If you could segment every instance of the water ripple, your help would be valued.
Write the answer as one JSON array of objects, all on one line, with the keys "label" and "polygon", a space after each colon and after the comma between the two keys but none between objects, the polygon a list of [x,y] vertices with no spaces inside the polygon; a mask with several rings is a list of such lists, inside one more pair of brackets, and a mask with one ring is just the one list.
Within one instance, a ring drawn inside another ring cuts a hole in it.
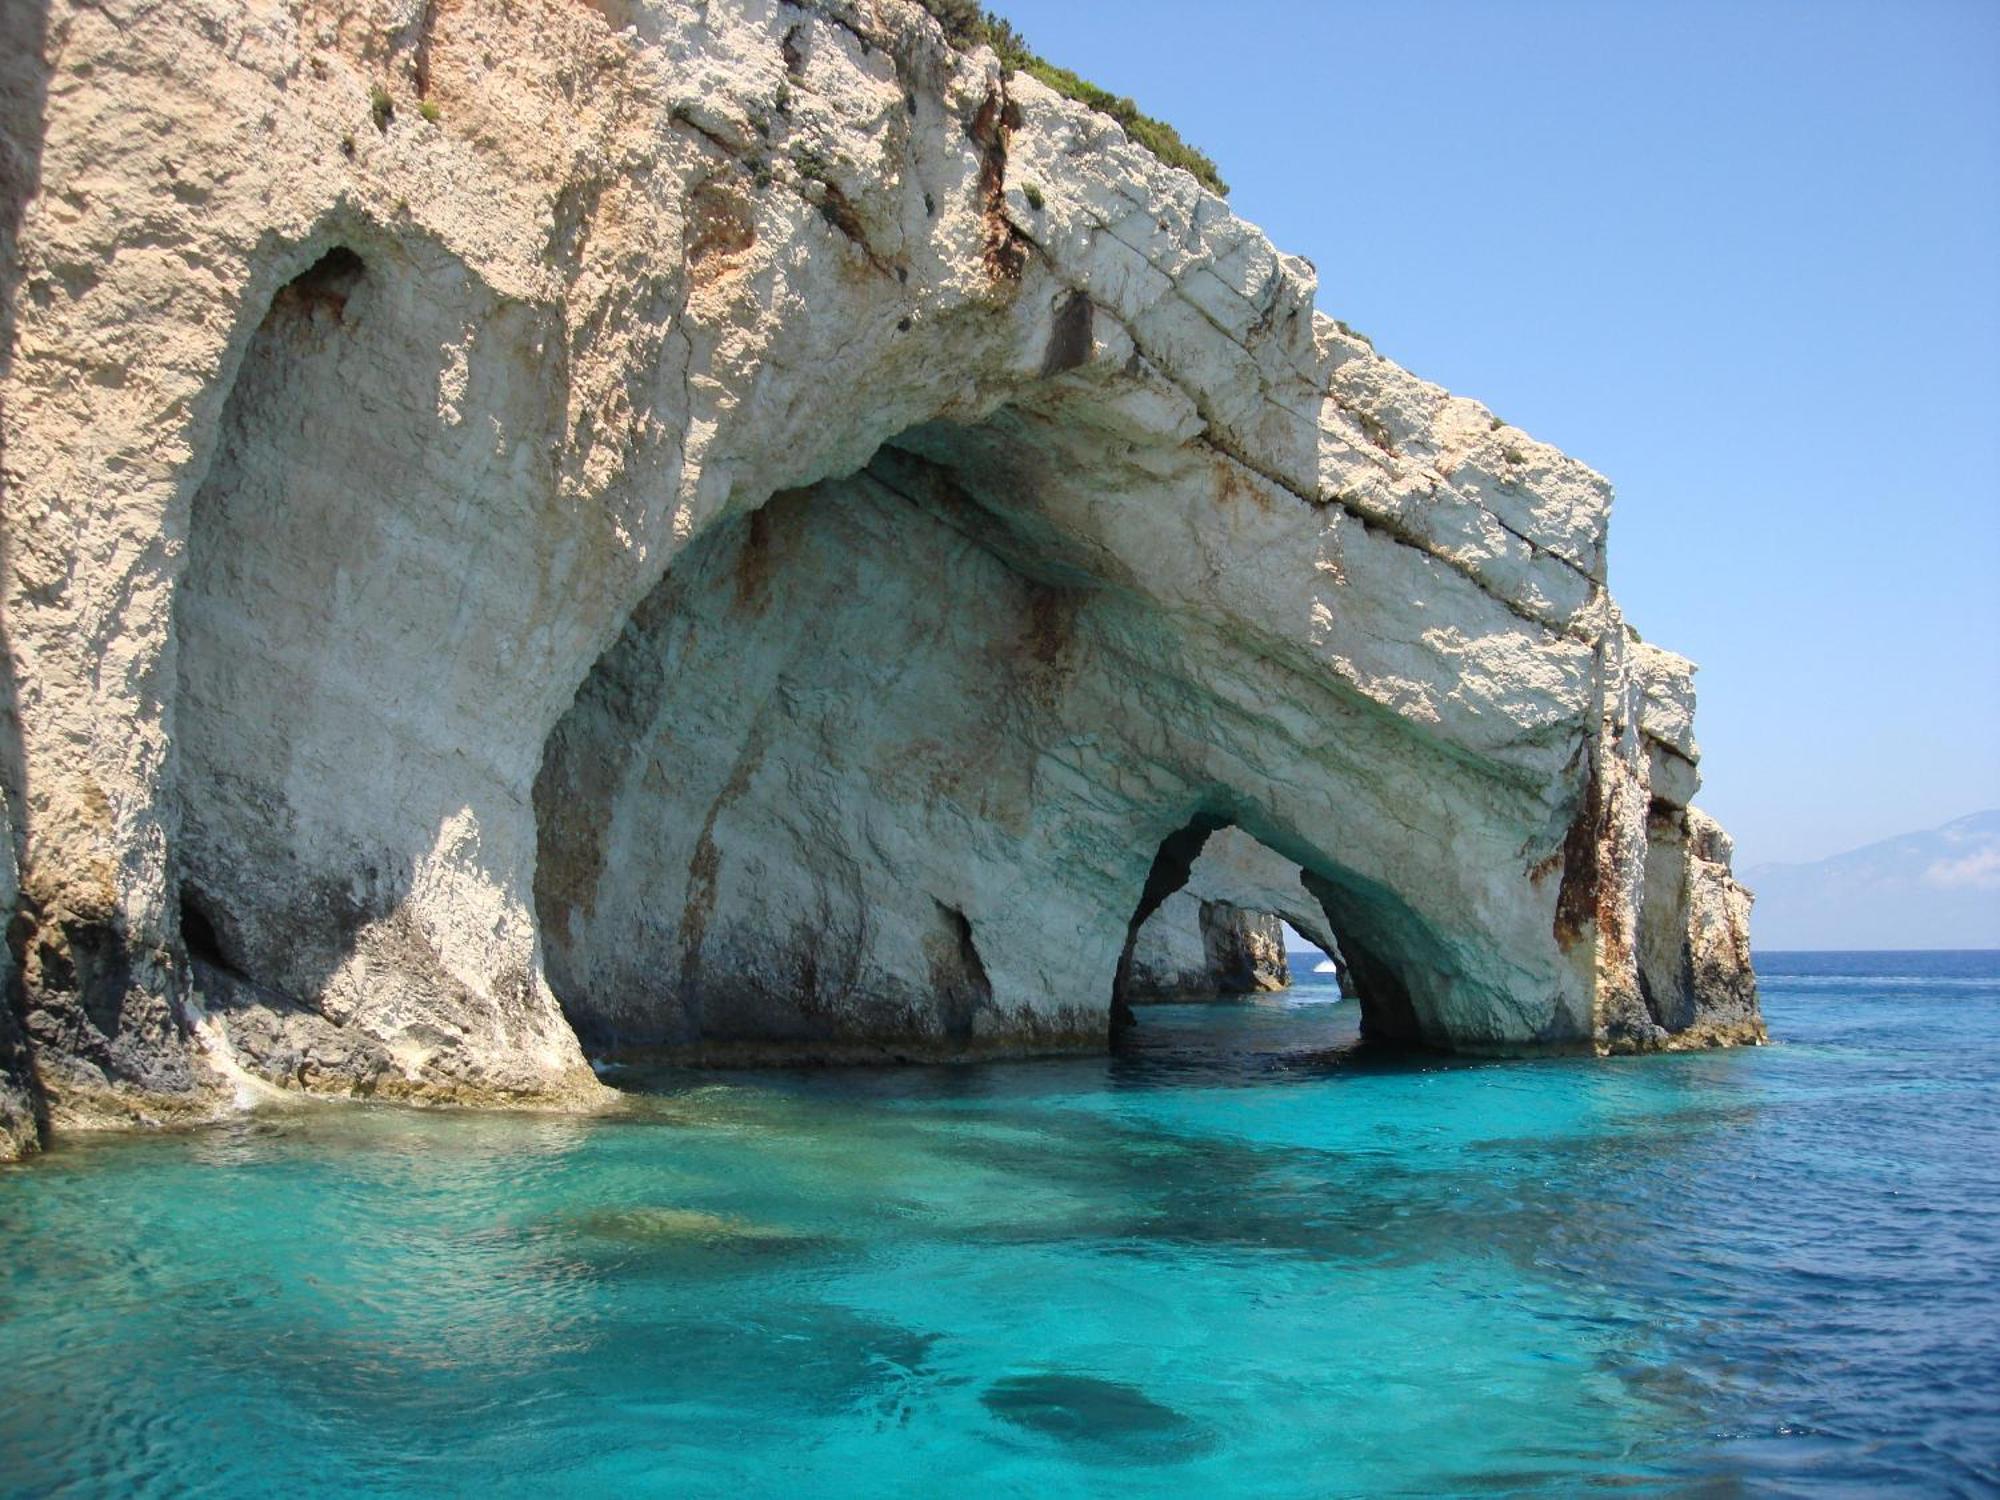
[{"label": "water ripple", "polygon": [[320,1109],[186,1136],[77,1142],[0,1179],[0,1491],[11,1495],[552,1494],[1016,1494],[1158,1494],[1560,1493],[1605,1484],[1655,1493],[1990,1493],[2000,1477],[2000,966],[1991,958],[1776,956],[1763,969],[1775,1047],[1686,1057],[1509,1064],[1395,1058],[1356,1045],[1353,1009],[1305,986],[1288,1000],[1150,1010],[1122,1056],[974,1069],[619,1077],[652,1091],[627,1118],[592,1121]]}]

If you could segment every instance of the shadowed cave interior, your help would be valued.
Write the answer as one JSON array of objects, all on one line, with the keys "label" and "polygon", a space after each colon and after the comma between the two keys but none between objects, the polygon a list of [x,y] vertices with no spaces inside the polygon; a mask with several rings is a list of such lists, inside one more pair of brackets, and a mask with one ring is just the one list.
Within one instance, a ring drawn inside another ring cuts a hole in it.
[{"label": "shadowed cave interior", "polygon": [[[862,472],[782,495],[719,528],[686,552],[595,669],[551,738],[535,791],[540,838],[535,895],[550,982],[586,1046],[885,1047],[897,1056],[973,1052],[989,1047],[1102,1045],[1107,995],[1113,1030],[1131,1022],[1133,948],[1146,921],[1184,886],[1210,835],[1233,824],[1229,812],[1201,810],[1161,832],[1176,808],[1235,800],[1175,761],[1198,758],[1171,733],[1125,729],[1133,696],[1171,719],[1178,629],[1104,557],[1013,496],[1032,488],[1011,459],[1038,433],[1034,414],[1006,410],[974,430],[935,423],[884,447]],[[1290,869],[1294,905],[1332,933],[1324,904]],[[1404,1017],[1376,1008],[1372,1030],[1408,1036]]]},{"label": "shadowed cave interior", "polygon": [[[508,1017],[526,1003],[536,955],[568,1022],[589,1049],[662,1045],[829,1059],[1103,1049],[1111,1020],[1129,1019],[1133,946],[1146,917],[1181,888],[1211,832],[1233,826],[1294,867],[1304,911],[1337,935],[1371,1035],[1415,1042],[1432,1034],[1411,993],[1444,994],[1453,955],[1393,891],[1344,868],[1272,809],[1269,725],[1257,713],[1270,664],[1152,576],[1183,542],[1148,531],[1146,497],[1187,455],[1150,453],[1060,373],[975,425],[925,422],[883,445],[865,467],[727,514],[686,546],[568,698],[563,632],[523,633],[521,597],[589,588],[590,570],[551,582],[547,539],[576,529],[549,475],[524,461],[560,417],[549,392],[508,365],[542,343],[535,314],[414,251],[331,249],[278,294],[244,356],[191,517],[187,565],[177,593],[180,940],[226,994],[335,1021],[386,1004],[399,1028],[446,1041],[468,990]],[[443,881],[502,897],[490,947],[517,958],[455,952],[423,915],[425,888]],[[479,327],[454,368],[438,359]]]}]

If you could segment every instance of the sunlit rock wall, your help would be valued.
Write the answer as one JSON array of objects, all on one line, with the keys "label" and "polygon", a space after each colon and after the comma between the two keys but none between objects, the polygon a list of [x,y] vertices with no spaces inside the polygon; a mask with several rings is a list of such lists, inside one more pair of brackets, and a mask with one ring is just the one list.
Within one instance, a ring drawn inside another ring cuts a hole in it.
[{"label": "sunlit rock wall", "polygon": [[1314,273],[1098,116],[943,40],[912,4],[618,4],[502,0],[384,9],[242,0],[125,9],[59,1],[0,10],[5,152],[4,604],[17,887],[9,936],[10,1094],[60,1128],[205,1115],[271,1089],[575,1105],[597,1095],[577,1036],[949,1051],[1103,1046],[1127,939],[1187,865],[1185,834],[1234,825],[1301,869],[1381,1034],[1454,1048],[1615,1050],[1756,1038],[1745,909],[1721,834],[1688,804],[1697,780],[1686,664],[1637,646],[1603,586],[1609,487],[1590,470],[1387,362],[1314,311]]}]

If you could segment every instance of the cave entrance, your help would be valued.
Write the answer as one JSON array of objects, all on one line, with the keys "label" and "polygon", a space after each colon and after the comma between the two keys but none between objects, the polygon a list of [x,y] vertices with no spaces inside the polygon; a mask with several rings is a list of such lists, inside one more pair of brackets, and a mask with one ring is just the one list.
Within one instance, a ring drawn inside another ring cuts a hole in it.
[{"label": "cave entrance", "polygon": [[1450,1042],[1436,1020],[1441,997],[1452,993],[1451,956],[1431,930],[1394,894],[1280,832],[1260,839],[1221,814],[1198,813],[1160,840],[1131,915],[1111,990],[1110,1027],[1114,1044],[1149,1003],[1216,999],[1289,987],[1293,979],[1284,934],[1292,928],[1324,957],[1341,998],[1359,1001],[1361,1034],[1367,1040],[1401,1046],[1436,1047]]},{"label": "cave entrance", "polygon": [[[534,892],[548,979],[586,1048],[668,1047],[715,1061],[863,1060],[1103,1049],[1115,1015],[1165,988],[1237,991],[1285,984],[1283,921],[1340,952],[1352,917],[1361,947],[1392,956],[1364,1013],[1376,1035],[1411,1035],[1415,1015],[1399,1002],[1406,946],[1422,935],[1401,903],[1262,811],[1299,779],[1298,763],[1244,704],[1188,680],[1187,656],[1225,657],[1239,642],[1200,617],[1168,612],[1118,565],[1101,497],[1120,488],[1084,462],[1061,462],[1062,433],[1031,412],[1006,409],[975,428],[932,423],[884,445],[860,471],[774,496],[692,542],[595,667],[549,740],[534,794],[539,840]],[[1091,488],[1072,512],[1036,456]],[[1161,806],[1229,806],[1161,834]],[[1219,787],[1212,764],[1226,758],[1241,770]]]},{"label": "cave entrance", "polygon": [[1122,943],[1131,853],[1153,797],[1123,769],[1138,757],[1114,732],[1104,695],[1115,669],[1114,640],[1143,617],[1143,601],[1111,588],[1045,516],[973,493],[967,473],[998,483],[1021,439],[994,431],[1027,419],[1004,413],[981,431],[935,424],[885,444],[860,471],[778,494],[694,540],[596,665],[549,741],[534,793],[539,839],[534,895],[549,983],[586,1048],[671,1047],[714,1058],[867,1060],[1102,1048],[1104,988]]},{"label": "cave entrance", "polygon": [[[1062,374],[971,421],[925,421],[882,442],[859,468],[728,508],[689,542],[593,667],[548,739],[535,785],[535,907],[545,975],[586,1049],[671,1047],[708,1061],[866,1060],[1100,1050],[1130,1003],[1141,928],[1182,891],[1209,838],[1222,832],[1282,872],[1283,893],[1211,903],[1207,926],[1253,985],[1284,963],[1281,918],[1337,947],[1353,968],[1371,1035],[1427,1040],[1460,962],[1400,892],[1420,881],[1432,906],[1452,899],[1456,862],[1434,749],[1329,674],[1310,634],[1345,575],[1312,550],[1390,545],[1276,493],[1178,428],[1169,442],[1138,424],[1174,414],[1165,397],[1122,389],[1144,365],[1127,360],[1102,376],[1106,390]],[[1250,619],[1243,602],[1269,599],[1268,558],[1300,552],[1298,592]]]},{"label": "cave entrance", "polygon": [[[172,849],[179,935],[193,983],[229,1030],[240,1062],[290,1083],[299,1078],[295,1038],[311,1034],[346,1058],[343,1077],[478,1071],[480,1086],[536,1092],[576,1051],[537,981],[535,935],[525,907],[533,833],[520,811],[543,731],[561,705],[561,631],[522,603],[550,590],[550,539],[576,530],[567,502],[527,456],[547,451],[562,399],[558,382],[534,376],[520,351],[545,347],[548,311],[500,296],[456,258],[422,241],[397,243],[358,223],[339,242],[300,248],[300,266],[243,336],[239,361],[189,494],[185,554],[173,595]],[[247,1014],[276,1007],[312,1019],[275,1028]],[[394,1037],[398,1062],[368,1039]]]},{"label": "cave entrance", "polygon": [[[1202,1001],[1289,989],[1294,977],[1287,935],[1294,933],[1311,946],[1312,962],[1328,961],[1335,976],[1346,976],[1337,940],[1324,907],[1305,885],[1305,871],[1295,862],[1218,816],[1199,815],[1163,839],[1130,922],[1114,983],[1112,1018],[1113,1033],[1137,1021],[1137,1009],[1153,1003]],[[1351,996],[1351,980],[1342,989]]]}]

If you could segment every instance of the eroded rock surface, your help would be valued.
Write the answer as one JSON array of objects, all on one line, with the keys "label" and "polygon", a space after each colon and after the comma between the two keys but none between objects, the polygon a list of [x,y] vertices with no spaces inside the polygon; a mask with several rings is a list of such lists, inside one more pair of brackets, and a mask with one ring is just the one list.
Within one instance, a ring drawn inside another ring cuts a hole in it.
[{"label": "eroded rock surface", "polygon": [[58,2],[4,8],[5,588],[13,890],[1,1117],[72,1127],[203,1114],[266,1088],[580,1105],[598,1094],[578,1040],[769,1045],[818,1056],[1101,1047],[1134,927],[1179,889],[1209,833],[1233,825],[1297,868],[1380,1033],[1464,1050],[1626,1050],[1759,1037],[1744,895],[1729,876],[1727,839],[1699,813],[1689,664],[1636,643],[1603,585],[1609,487],[1592,471],[1393,365],[1314,311],[1314,273],[1102,117],[946,44],[927,14],[903,1],[684,5],[497,0],[359,10],[307,0],[125,8]]}]

